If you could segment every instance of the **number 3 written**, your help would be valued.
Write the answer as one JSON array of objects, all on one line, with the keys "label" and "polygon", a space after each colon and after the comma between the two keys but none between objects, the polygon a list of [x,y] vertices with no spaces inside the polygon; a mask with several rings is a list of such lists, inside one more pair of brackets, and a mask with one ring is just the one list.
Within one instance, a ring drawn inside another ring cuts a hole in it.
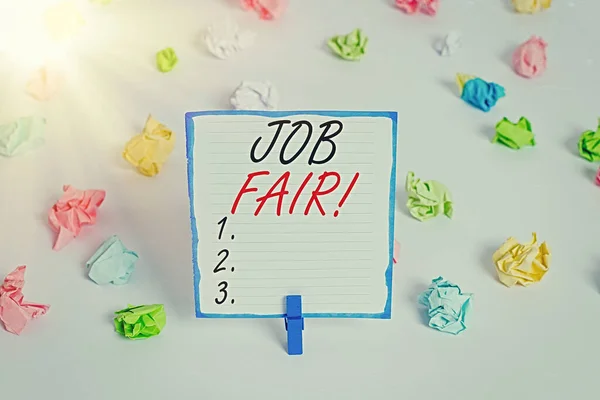
[{"label": "number 3 written", "polygon": [[[223,281],[218,284],[219,288],[220,288],[219,293],[222,293],[222,299],[215,298],[215,303],[219,305],[223,304],[226,300],[228,296],[227,287],[228,289],[228,283],[224,281]],[[232,302],[233,304],[233,299]]]}]

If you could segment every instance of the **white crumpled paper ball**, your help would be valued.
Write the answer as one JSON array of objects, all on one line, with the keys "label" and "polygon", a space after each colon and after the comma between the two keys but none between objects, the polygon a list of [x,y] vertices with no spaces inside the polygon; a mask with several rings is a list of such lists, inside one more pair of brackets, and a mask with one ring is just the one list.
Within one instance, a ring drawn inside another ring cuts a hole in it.
[{"label": "white crumpled paper ball", "polygon": [[246,110],[274,110],[277,108],[278,100],[278,94],[274,86],[269,81],[257,82],[243,81],[234,92],[230,100],[231,104],[235,109]]},{"label": "white crumpled paper ball", "polygon": [[256,37],[254,32],[241,30],[235,22],[226,19],[226,21],[211,25],[207,29],[204,36],[204,40],[208,50],[216,57],[222,59],[228,58],[234,54],[247,48],[253,45]]},{"label": "white crumpled paper ball", "polygon": [[448,33],[445,37],[438,42],[436,47],[438,52],[441,56],[450,56],[456,52],[462,45],[462,39],[461,35],[457,32],[452,31]]}]

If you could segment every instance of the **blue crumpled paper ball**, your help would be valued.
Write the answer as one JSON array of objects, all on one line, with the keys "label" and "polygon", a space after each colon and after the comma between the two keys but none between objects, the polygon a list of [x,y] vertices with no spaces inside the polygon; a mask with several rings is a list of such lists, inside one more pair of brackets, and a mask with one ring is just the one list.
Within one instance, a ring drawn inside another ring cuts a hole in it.
[{"label": "blue crumpled paper ball", "polygon": [[485,80],[478,78],[467,80],[463,87],[461,97],[464,101],[477,108],[485,112],[490,111],[492,107],[496,104],[499,99],[505,96],[505,90],[501,85],[491,82],[486,82]]},{"label": "blue crumpled paper ball", "polygon": [[472,294],[465,293],[456,285],[448,281],[441,277],[436,277],[432,282],[428,289],[419,296],[419,303],[428,307],[429,326],[440,331],[456,335],[467,328],[465,320],[471,308],[471,300]]},{"label": "blue crumpled paper ball", "polygon": [[113,235],[104,242],[86,264],[89,278],[99,285],[104,285],[108,284],[121,285],[128,283],[129,279],[135,268],[135,265],[139,257],[134,251],[128,250],[117,236]]}]

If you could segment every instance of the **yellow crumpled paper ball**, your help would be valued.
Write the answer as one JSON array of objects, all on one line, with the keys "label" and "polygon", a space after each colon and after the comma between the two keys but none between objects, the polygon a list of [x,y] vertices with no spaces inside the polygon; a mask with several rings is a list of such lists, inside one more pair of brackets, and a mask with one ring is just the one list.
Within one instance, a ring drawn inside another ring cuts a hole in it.
[{"label": "yellow crumpled paper ball", "polygon": [[550,8],[552,0],[512,0],[513,5],[516,11],[520,13],[529,13],[533,14],[541,10]]},{"label": "yellow crumpled paper ball", "polygon": [[134,166],[141,174],[151,177],[157,175],[173,150],[175,141],[175,134],[165,126],[149,115],[146,122],[142,133],[132,138],[126,145],[123,154],[124,159]]},{"label": "yellow crumpled paper ball", "polygon": [[64,1],[49,8],[45,11],[43,16],[46,30],[52,39],[58,41],[62,41],[75,35],[85,24],[83,17],[74,3],[70,1]]},{"label": "yellow crumpled paper ball", "polygon": [[495,264],[500,282],[509,287],[519,284],[523,286],[528,286],[541,280],[548,270],[551,257],[550,251],[546,243],[537,244],[537,236],[534,232],[532,242],[524,245],[520,244],[512,237],[508,238],[506,242],[493,254],[493,260]]}]

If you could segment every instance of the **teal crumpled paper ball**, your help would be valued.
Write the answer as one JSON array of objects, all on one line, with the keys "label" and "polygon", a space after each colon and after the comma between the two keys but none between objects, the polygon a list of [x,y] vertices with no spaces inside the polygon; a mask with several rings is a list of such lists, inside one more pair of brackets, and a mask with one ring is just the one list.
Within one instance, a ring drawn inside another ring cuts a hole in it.
[{"label": "teal crumpled paper ball", "polygon": [[440,331],[456,335],[466,329],[466,318],[471,308],[471,300],[472,294],[465,293],[456,285],[446,280],[440,276],[434,279],[428,289],[419,296],[419,302],[428,308],[429,326]]},{"label": "teal crumpled paper ball", "polygon": [[478,78],[474,78],[465,83],[461,96],[464,101],[477,108],[485,112],[490,111],[492,107],[494,107],[499,99],[505,96],[505,89],[500,85],[493,82],[486,82],[485,80]]}]

